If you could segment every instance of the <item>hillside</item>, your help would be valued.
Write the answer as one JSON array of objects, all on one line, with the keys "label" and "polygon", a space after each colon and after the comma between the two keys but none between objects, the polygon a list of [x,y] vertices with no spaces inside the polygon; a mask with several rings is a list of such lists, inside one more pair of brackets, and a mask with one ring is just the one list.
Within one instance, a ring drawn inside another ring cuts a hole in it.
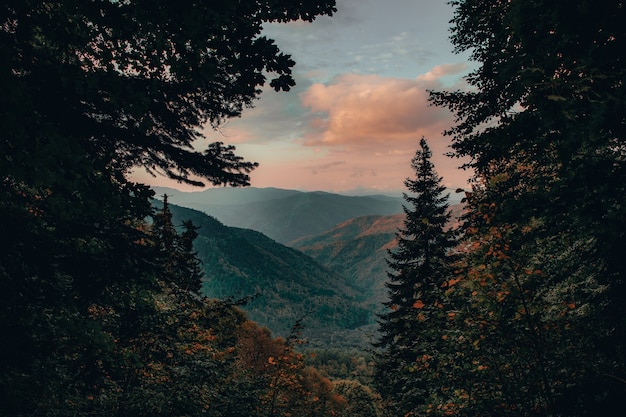
[{"label": "hillside", "polygon": [[389,215],[401,213],[404,200],[400,197],[378,196],[348,196],[323,192],[303,192],[270,188],[217,188],[191,193],[186,193],[171,189],[155,187],[156,196],[169,195],[171,202],[177,205],[196,209],[214,217],[226,225],[230,226],[256,230],[276,241],[285,244],[304,236],[320,234],[341,223],[352,218],[368,215]]},{"label": "hillside", "polygon": [[282,245],[255,231],[225,226],[215,219],[195,210],[180,207],[170,204],[174,223],[179,224],[184,220],[191,220],[199,228],[195,246],[207,277],[203,285],[203,292],[211,297],[240,299],[249,296],[256,296],[244,308],[252,320],[270,328],[275,334],[285,336],[295,321],[306,315],[304,336],[314,345],[328,345],[334,339],[344,339],[342,343],[346,345],[355,345],[362,342],[357,335],[354,341],[349,338],[350,331],[369,323],[371,312],[360,303],[362,295],[359,289],[338,273],[331,271],[301,252]]},{"label": "hillside", "polygon": [[404,219],[403,214],[388,216],[365,216],[351,219],[338,225],[332,229],[319,235],[302,238],[290,243],[292,247],[296,248],[334,271],[347,277],[358,286],[366,297],[368,304],[372,310],[380,310],[380,304],[386,299],[386,289],[384,285],[386,278],[387,267],[386,258],[388,249],[394,249],[397,245],[396,232],[402,227]]},{"label": "hillside", "polygon": [[[289,245],[303,252],[331,270],[348,278],[359,287],[366,299],[366,303],[371,311],[380,311],[381,303],[387,299],[387,290],[383,283],[387,280],[388,267],[386,260],[390,249],[397,247],[397,238],[396,234],[403,226],[405,214],[399,214],[390,216],[364,216],[348,220],[319,235],[305,237],[292,241]],[[458,217],[462,214],[463,207],[460,203],[450,206],[452,215],[450,227],[458,226]]]}]

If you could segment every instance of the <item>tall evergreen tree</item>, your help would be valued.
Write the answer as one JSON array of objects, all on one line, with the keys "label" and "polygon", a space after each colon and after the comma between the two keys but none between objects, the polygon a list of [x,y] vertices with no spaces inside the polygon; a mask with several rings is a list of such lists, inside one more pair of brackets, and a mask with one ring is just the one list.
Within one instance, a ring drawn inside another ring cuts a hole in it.
[{"label": "tall evergreen tree", "polygon": [[409,205],[404,207],[406,217],[403,230],[399,232],[399,245],[397,251],[389,252],[389,281],[386,285],[389,291],[389,300],[383,304],[390,310],[381,315],[379,320],[381,337],[376,346],[382,349],[376,360],[376,385],[392,415],[406,415],[425,405],[432,389],[436,390],[437,366],[445,339],[441,339],[448,322],[447,312],[451,307],[448,302],[446,291],[455,284],[453,272],[454,255],[452,251],[456,244],[454,232],[447,227],[450,219],[448,197],[431,161],[432,153],[423,137],[411,165],[415,172],[415,179],[406,178],[405,185],[411,194],[403,194]]}]

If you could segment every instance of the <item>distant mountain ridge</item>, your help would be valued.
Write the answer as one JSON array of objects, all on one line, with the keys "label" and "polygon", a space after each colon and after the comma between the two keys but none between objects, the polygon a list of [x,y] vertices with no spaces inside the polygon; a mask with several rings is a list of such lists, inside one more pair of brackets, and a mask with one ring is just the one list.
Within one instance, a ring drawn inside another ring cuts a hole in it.
[{"label": "distant mountain ridge", "polygon": [[173,204],[198,210],[214,217],[226,225],[256,230],[281,243],[286,244],[304,236],[320,234],[342,222],[357,217],[368,215],[389,215],[402,213],[403,198],[380,195],[362,196],[351,196],[322,192],[304,192],[271,188],[217,188],[196,192],[188,193],[166,188],[155,187],[156,196],[160,198],[163,194],[167,194]]}]

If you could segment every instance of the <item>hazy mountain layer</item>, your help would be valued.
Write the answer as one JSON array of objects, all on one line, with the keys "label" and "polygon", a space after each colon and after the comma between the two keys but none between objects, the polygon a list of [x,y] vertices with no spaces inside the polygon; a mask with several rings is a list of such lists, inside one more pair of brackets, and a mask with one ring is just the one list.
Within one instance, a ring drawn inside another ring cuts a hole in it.
[{"label": "hazy mountain layer", "polygon": [[154,187],[158,197],[168,193],[171,202],[177,205],[196,209],[214,217],[226,225],[256,230],[277,241],[284,244],[304,236],[320,234],[349,219],[366,215],[388,215],[402,213],[402,205],[404,201],[401,197],[377,196],[350,196],[321,192],[303,192],[270,188],[223,188],[209,189],[201,192],[185,193],[176,190]]}]

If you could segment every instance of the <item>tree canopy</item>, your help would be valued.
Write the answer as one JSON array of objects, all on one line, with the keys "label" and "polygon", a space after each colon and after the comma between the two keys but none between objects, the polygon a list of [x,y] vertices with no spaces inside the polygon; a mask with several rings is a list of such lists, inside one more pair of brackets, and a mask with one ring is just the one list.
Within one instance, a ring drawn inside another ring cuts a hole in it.
[{"label": "tree canopy", "polygon": [[14,155],[10,168],[13,173],[18,166],[29,171],[44,161],[36,159],[24,167],[25,158],[19,158],[17,143],[27,143],[30,149],[52,146],[51,137],[58,134],[75,146],[81,146],[94,158],[105,158],[104,164],[125,172],[135,165],[185,182],[198,183],[189,174],[195,174],[215,184],[245,185],[248,179],[246,175],[255,165],[242,160],[233,153],[233,148],[217,142],[201,152],[194,149],[194,141],[202,137],[200,128],[207,122],[216,127],[224,119],[236,116],[258,96],[268,74],[273,76],[269,84],[277,90],[287,90],[294,84],[290,69],[296,63],[280,51],[273,41],[260,34],[264,22],[300,20],[310,21],[320,14],[333,14],[334,0],[240,2],[218,1],[204,2],[130,1],[11,1],[3,2],[0,12],[0,53],[3,63],[0,76],[4,130],[3,153]]},{"label": "tree canopy", "polygon": [[[133,166],[189,184],[247,185],[256,163],[244,161],[231,146],[219,142],[202,144],[204,126],[214,127],[252,105],[266,81],[277,90],[288,90],[294,83],[290,72],[295,62],[260,32],[265,22],[309,21],[334,12],[334,0],[270,0],[257,2],[106,0],[33,1],[9,0],[0,4],[0,214],[0,233],[7,244],[0,255],[0,415],[155,415],[177,409],[167,396],[178,395],[199,407],[187,414],[200,413],[213,389],[227,373],[226,347],[212,343],[210,312],[188,293],[198,289],[199,269],[191,247],[195,229],[188,223],[184,234],[172,233],[167,212],[156,216],[156,228],[150,228],[152,190],[126,178]],[[186,374],[179,387],[165,384],[174,375]],[[183,383],[204,372],[195,391]]]},{"label": "tree canopy", "polygon": [[623,257],[625,169],[625,69],[622,52],[626,36],[623,24],[626,12],[622,2],[515,1],[461,0],[451,2],[455,9],[451,38],[458,51],[469,51],[479,67],[467,77],[468,90],[431,93],[434,104],[450,108],[457,116],[457,124],[448,131],[455,156],[470,158],[467,167],[475,171],[471,190],[467,191],[467,213],[463,243],[466,253],[459,267],[461,286],[467,293],[465,337],[478,343],[465,354],[483,367],[479,377],[471,378],[471,397],[458,399],[458,413],[486,412],[509,415],[572,415],[608,414],[618,409],[625,391],[626,364],[624,306],[626,264]]}]

